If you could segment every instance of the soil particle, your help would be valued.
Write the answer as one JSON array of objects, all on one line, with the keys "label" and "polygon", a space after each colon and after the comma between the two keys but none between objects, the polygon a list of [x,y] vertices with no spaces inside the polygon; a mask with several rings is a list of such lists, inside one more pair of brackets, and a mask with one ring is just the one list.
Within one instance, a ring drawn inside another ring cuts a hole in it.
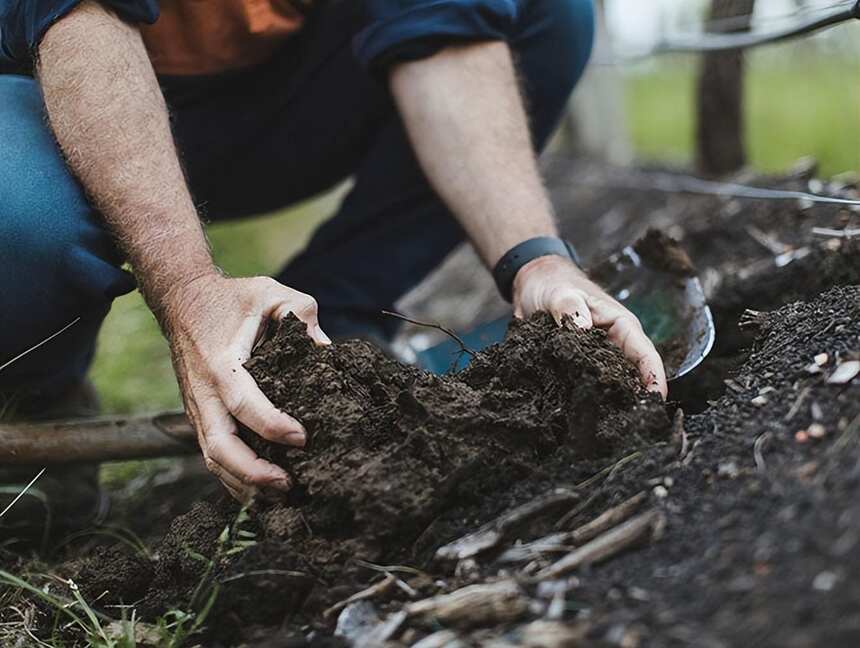
[{"label": "soil particle", "polygon": [[72,572],[85,600],[96,601],[107,597],[116,604],[132,604],[145,597],[151,578],[151,566],[147,560],[133,555],[118,546],[94,548],[91,554],[72,567]]},{"label": "soil particle", "polygon": [[[860,642],[860,565],[847,556],[858,547],[857,463],[860,452],[860,379],[844,387],[826,383],[827,373],[810,374],[805,370],[818,353],[847,358],[860,347],[860,286],[830,290],[810,303],[796,302],[767,315],[749,359],[731,375],[734,386],[703,414],[687,417],[685,427],[691,449],[684,461],[661,460],[657,447],[646,452],[617,475],[614,483],[600,486],[619,498],[654,483],[655,475],[672,483],[660,502],[669,519],[665,539],[592,571],[577,594],[577,603],[591,608],[592,634],[602,638],[616,627],[637,627],[641,646],[850,646]],[[821,439],[798,444],[794,433],[817,423],[827,431]],[[763,392],[767,399],[761,407],[751,402]]]},{"label": "soil particle", "polygon": [[647,231],[645,235],[634,244],[634,249],[646,265],[656,270],[683,277],[689,277],[696,276],[697,272],[695,267],[684,249],[678,241],[658,229],[652,228]]}]

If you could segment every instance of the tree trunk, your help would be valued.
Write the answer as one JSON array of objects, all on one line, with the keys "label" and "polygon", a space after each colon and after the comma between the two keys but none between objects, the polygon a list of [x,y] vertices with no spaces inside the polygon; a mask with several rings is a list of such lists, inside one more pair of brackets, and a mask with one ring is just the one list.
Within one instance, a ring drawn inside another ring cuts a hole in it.
[{"label": "tree trunk", "polygon": [[[722,175],[736,171],[746,164],[746,152],[744,140],[743,96],[743,79],[744,63],[742,50],[704,54],[698,80],[697,103],[696,161],[699,172],[708,175]],[[719,24],[721,19],[752,15],[755,0],[712,0],[709,20],[715,22],[710,31],[749,31],[750,20],[737,24],[729,21],[730,30]]]}]

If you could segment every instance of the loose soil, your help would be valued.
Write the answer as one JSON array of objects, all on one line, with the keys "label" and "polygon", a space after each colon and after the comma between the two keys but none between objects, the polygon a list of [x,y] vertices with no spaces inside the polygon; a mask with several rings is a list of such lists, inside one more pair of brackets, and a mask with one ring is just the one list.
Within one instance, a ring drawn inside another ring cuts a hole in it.
[{"label": "loose soil", "polygon": [[[259,501],[240,524],[236,504],[214,494],[174,519],[165,531],[151,525],[185,506],[193,481],[121,507],[124,524],[151,535],[154,560],[136,556],[125,547],[73,546],[57,573],[74,577],[87,598],[111,613],[113,603],[132,603],[145,620],[188,605],[201,585],[221,587],[200,645],[330,646],[347,644],[331,637],[340,611],[324,614],[330,606],[383,579],[380,564],[397,574],[404,586],[387,587],[364,604],[370,619],[389,620],[411,602],[477,584],[515,578],[515,603],[466,623],[409,617],[384,645],[397,648],[444,629],[466,646],[783,647],[860,646],[860,564],[853,558],[860,545],[860,376],[839,385],[828,381],[840,365],[860,358],[860,251],[857,240],[812,234],[812,227],[857,227],[860,217],[846,209],[790,203],[757,203],[638,190],[578,189],[564,179],[617,181],[618,171],[566,163],[549,172],[558,212],[578,214],[565,230],[592,263],[656,226],[680,241],[705,286],[719,331],[714,353],[697,372],[673,385],[668,406],[641,391],[635,371],[598,331],[585,333],[540,317],[515,325],[504,343],[477,356],[467,372],[440,378],[397,364],[365,341],[315,348],[296,321],[287,321],[259,347],[247,367],[271,400],[306,423],[310,441],[305,451],[282,449],[242,433],[258,452],[288,469],[297,486],[284,501]],[[656,511],[664,525],[637,545],[562,577],[538,584],[533,575],[565,554],[548,550],[525,561],[503,562],[504,549],[581,526],[641,492],[637,512]],[[524,504],[562,492],[560,503],[509,529],[500,543],[458,563],[434,559],[437,548]],[[806,189],[807,174],[741,180],[789,189]],[[468,328],[444,311],[415,311],[411,315]],[[34,628],[49,634],[52,616],[41,608]],[[442,281],[450,295],[460,286],[450,275]],[[482,304],[480,289],[460,287]],[[461,265],[455,277],[479,276]],[[680,405],[686,415],[670,423]],[[685,262],[670,266],[685,275]]]},{"label": "loose soil", "polygon": [[[537,492],[555,482],[567,483],[569,466],[575,462],[590,462],[669,437],[669,420],[660,398],[643,390],[635,369],[599,330],[581,331],[568,322],[560,327],[547,314],[514,324],[505,342],[475,356],[466,372],[439,377],[396,362],[367,342],[355,340],[326,347],[315,346],[297,318],[287,318],[271,338],[259,346],[246,366],[274,404],[303,421],[310,441],[302,451],[272,444],[247,431],[242,436],[260,455],[287,468],[295,485],[285,502],[260,502],[255,509],[252,529],[259,543],[217,566],[219,578],[230,582],[217,603],[229,622],[211,624],[221,638],[241,620],[242,624],[275,624],[295,612],[314,622],[325,608],[361,588],[374,574],[354,561],[426,563],[438,545],[468,531],[471,520],[490,517],[528,491]],[[157,550],[155,569],[145,570],[143,561],[105,553],[84,564],[77,579],[93,596],[108,591],[102,602],[125,603],[141,598],[140,579],[131,577],[129,590],[117,586],[116,572],[152,573],[140,610],[153,614],[189,601],[206,568],[196,556],[215,556],[219,534],[236,513],[232,503],[219,506],[201,504],[175,521]],[[229,581],[239,574],[263,570],[275,573],[264,578]]]}]

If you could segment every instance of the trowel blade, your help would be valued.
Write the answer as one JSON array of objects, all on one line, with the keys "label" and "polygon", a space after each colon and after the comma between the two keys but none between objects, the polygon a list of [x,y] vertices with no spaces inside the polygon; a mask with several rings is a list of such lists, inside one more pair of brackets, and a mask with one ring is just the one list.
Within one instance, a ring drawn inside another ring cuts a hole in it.
[{"label": "trowel blade", "polygon": [[[632,247],[627,247],[601,266],[600,282],[606,290],[639,318],[647,335],[662,352],[668,379],[673,380],[688,373],[703,361],[713,346],[715,335],[714,322],[698,277],[684,277],[652,269],[643,263]],[[469,356],[462,353],[458,343],[448,338],[431,345],[422,345],[418,339],[410,346],[416,363],[426,370],[439,374],[462,369],[468,364]],[[503,340],[511,316],[507,315],[481,324],[467,331],[457,333],[471,350],[479,350]]]}]

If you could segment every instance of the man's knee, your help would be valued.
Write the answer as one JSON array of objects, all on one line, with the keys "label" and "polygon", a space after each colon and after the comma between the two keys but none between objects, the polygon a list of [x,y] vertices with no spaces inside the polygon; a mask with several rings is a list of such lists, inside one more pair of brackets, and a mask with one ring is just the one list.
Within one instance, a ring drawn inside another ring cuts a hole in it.
[{"label": "man's knee", "polygon": [[[93,212],[78,184],[69,172],[42,118],[41,96],[31,79],[0,77],[0,203],[0,363],[32,346],[79,316],[85,325],[76,325],[74,332],[61,337],[70,344],[54,345],[43,354],[35,353],[5,370],[0,378],[0,389],[6,381],[14,384],[39,383],[59,366],[86,355],[85,347],[91,347],[97,325],[108,309],[112,298],[134,288],[133,279],[120,268],[121,261],[109,234]],[[84,366],[85,360],[77,360],[78,365]]]}]

